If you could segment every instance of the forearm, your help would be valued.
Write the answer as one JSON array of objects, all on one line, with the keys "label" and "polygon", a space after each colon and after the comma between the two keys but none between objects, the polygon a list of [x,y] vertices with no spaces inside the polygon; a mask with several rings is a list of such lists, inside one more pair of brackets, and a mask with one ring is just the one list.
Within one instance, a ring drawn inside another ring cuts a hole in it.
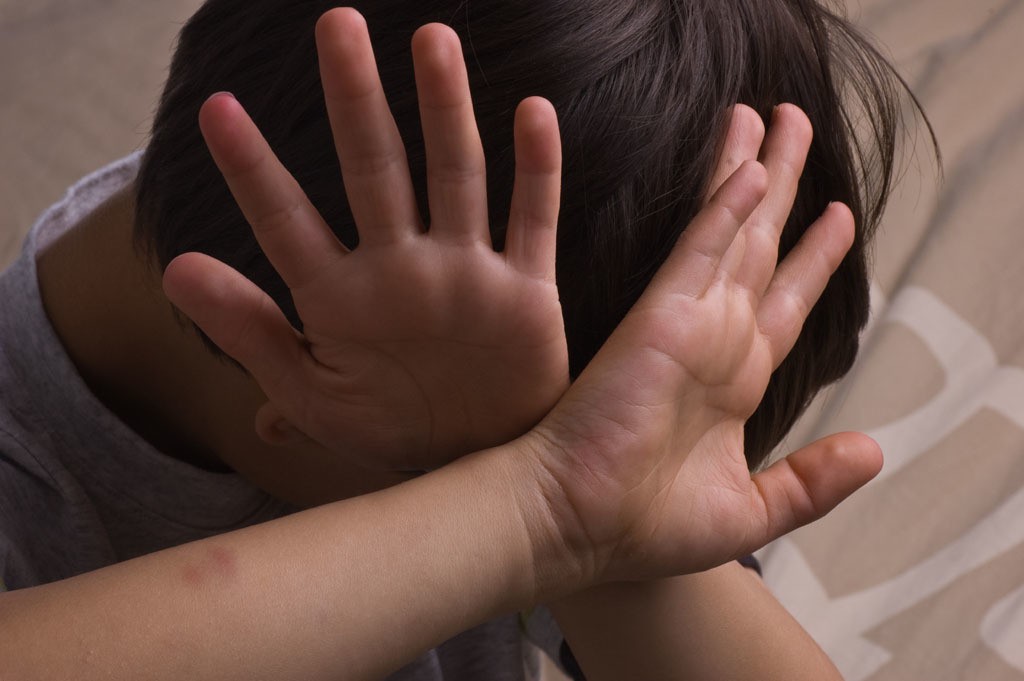
[{"label": "forearm", "polygon": [[508,464],[512,456],[478,455],[393,489],[299,513],[273,522],[157,553],[64,581],[0,596],[0,666],[6,677],[21,679],[310,679],[376,679],[459,632],[495,616],[529,606],[534,594],[532,550],[521,511],[520,482]]},{"label": "forearm", "polygon": [[735,562],[704,573],[651,582],[608,584],[565,598],[551,607],[588,681],[631,679],[704,681],[719,680],[735,681],[773,679],[820,681],[841,678],[827,656],[780,604],[755,575]]}]

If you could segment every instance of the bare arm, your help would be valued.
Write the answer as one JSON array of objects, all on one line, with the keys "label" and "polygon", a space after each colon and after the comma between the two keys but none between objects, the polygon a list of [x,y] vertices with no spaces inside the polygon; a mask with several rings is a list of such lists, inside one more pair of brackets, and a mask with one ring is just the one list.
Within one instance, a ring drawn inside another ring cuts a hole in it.
[{"label": "bare arm", "polygon": [[525,470],[512,464],[523,459],[510,449],[471,456],[445,469],[391,489],[307,511],[269,523],[153,554],[57,583],[0,595],[0,668],[5,679],[188,679],[213,681],[267,679],[379,679],[427,649],[482,621],[529,606],[534,598],[534,558],[526,516],[531,501],[522,495]]},{"label": "bare arm", "polygon": [[685,680],[690,681],[775,679],[823,681],[841,678],[826,655],[766,588],[757,575],[735,562],[705,572],[657,581],[609,584],[563,599],[551,607],[589,681],[629,679]]}]

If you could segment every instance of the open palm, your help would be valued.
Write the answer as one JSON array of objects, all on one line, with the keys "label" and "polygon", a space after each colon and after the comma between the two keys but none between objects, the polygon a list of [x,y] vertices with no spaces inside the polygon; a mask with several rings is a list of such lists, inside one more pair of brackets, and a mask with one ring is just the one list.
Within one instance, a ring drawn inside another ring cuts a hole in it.
[{"label": "open palm", "polygon": [[[733,126],[728,146],[734,153],[719,170],[716,193],[688,229],[639,301],[549,417],[538,428],[540,459],[552,483],[546,495],[568,545],[584,556],[581,564],[592,582],[658,577],[704,570],[758,549],[771,540],[821,516],[873,476],[881,465],[877,446],[865,436],[842,433],[807,447],[752,476],[744,455],[743,426],[761,400],[772,373],[791,350],[809,312],[855,236],[852,215],[846,207],[834,203],[806,233],[793,251],[776,267],[779,235],[791,208],[811,137],[809,121],[795,106],[778,109],[771,131],[762,148],[763,126]],[[753,112],[741,108],[736,115],[750,117]]]}]

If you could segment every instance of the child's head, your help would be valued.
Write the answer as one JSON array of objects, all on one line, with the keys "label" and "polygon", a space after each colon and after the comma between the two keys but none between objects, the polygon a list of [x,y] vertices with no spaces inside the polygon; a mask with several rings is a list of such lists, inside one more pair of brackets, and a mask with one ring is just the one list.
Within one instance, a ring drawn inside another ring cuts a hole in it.
[{"label": "child's head", "polygon": [[[887,197],[899,124],[899,81],[885,61],[846,22],[813,0],[492,0],[484,4],[448,0],[377,0],[352,3],[366,16],[385,88],[404,141],[426,221],[424,158],[409,45],[415,28],[435,20],[451,25],[462,38],[487,165],[492,234],[501,248],[513,179],[512,118],[517,102],[532,94],[549,98],[558,110],[564,150],[562,205],[559,223],[558,276],[573,375],[578,374],[636,300],[702,202],[733,103],[748,103],[768,121],[774,105],[789,101],[803,108],[814,125],[815,138],[781,247],[784,255],[831,201],[847,202],[857,219],[857,241],[810,316],[794,350],[773,377],[762,405],[747,424],[747,458],[756,466],[788,430],[816,391],[846,373],[853,361],[868,309],[866,246]],[[271,294],[296,326],[301,326],[287,291],[263,255],[205,148],[196,122],[200,104],[216,90],[233,91],[343,242],[354,246],[355,229],[349,214],[323,102],[313,36],[316,20],[334,4],[317,0],[208,0],[183,30],[138,182],[137,237],[162,267],[181,252],[203,251],[233,266]]]}]

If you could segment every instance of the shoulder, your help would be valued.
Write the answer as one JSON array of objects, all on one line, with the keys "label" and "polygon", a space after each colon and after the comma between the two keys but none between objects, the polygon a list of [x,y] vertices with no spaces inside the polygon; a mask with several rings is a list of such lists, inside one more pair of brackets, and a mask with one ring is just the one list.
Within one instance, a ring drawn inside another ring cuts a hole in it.
[{"label": "shoulder", "polygon": [[26,429],[18,415],[0,403],[0,590],[23,588],[65,578],[82,571],[83,556],[94,556],[89,564],[109,562],[107,547],[95,545],[95,534],[87,529],[95,513],[86,494],[48,448],[47,433],[33,433]]}]

